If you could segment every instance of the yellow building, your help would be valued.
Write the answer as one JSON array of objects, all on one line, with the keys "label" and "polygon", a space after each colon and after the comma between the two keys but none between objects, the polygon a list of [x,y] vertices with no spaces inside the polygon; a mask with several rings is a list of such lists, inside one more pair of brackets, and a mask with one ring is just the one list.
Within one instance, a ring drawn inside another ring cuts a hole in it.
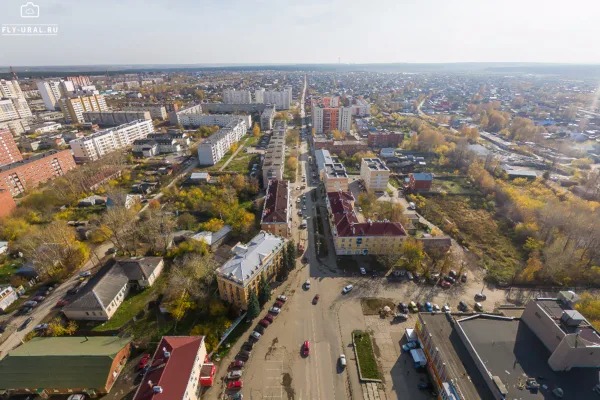
[{"label": "yellow building", "polygon": [[109,111],[103,95],[92,95],[88,96],[83,96],[60,99],[60,107],[66,119],[75,123],[81,123],[85,122],[83,115],[84,112],[90,112]]},{"label": "yellow building", "polygon": [[362,158],[361,164],[360,175],[364,182],[365,187],[369,192],[386,191],[390,175],[390,169],[378,158]]},{"label": "yellow building", "polygon": [[234,304],[242,309],[247,309],[248,301],[251,291],[258,292],[261,274],[269,282],[273,281],[283,266],[283,252],[286,242],[285,238],[262,231],[245,245],[239,244],[232,248],[233,256],[217,270],[217,279],[220,297],[225,301]]}]

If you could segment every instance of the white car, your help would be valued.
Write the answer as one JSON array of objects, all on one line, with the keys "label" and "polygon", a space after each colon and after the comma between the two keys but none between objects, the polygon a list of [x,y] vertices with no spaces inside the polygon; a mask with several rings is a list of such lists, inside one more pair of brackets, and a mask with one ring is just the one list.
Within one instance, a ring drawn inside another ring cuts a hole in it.
[{"label": "white car", "polygon": [[350,284],[350,285],[345,286],[342,291],[343,294],[347,294],[348,293],[353,289],[353,285]]},{"label": "white car", "polygon": [[86,398],[84,394],[72,394],[74,395],[70,395],[67,400],[85,400]]},{"label": "white car", "polygon": [[445,312],[450,312],[451,310],[449,306],[448,305],[444,305],[442,308],[442,311]]},{"label": "white car", "polygon": [[346,367],[346,356],[343,354],[341,354],[339,358],[339,362],[341,367],[344,368]]},{"label": "white car", "polygon": [[281,311],[280,308],[276,307],[271,307],[268,312],[272,314],[274,314],[278,315],[280,312]]},{"label": "white car", "polygon": [[255,331],[253,331],[250,335],[253,339],[257,340],[260,339],[261,335],[259,332]]},{"label": "white car", "polygon": [[360,274],[362,275],[366,275],[366,269],[364,267],[360,267]]},{"label": "white car", "polygon": [[307,279],[304,284],[305,289],[308,289],[306,290],[310,289],[310,286],[311,284],[309,279]]}]

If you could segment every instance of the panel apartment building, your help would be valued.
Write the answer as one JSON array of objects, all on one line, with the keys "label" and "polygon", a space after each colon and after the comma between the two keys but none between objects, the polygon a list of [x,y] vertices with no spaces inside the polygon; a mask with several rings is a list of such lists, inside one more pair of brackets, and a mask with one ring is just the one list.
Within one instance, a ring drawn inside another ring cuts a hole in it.
[{"label": "panel apartment building", "polygon": [[24,132],[29,128],[28,118],[33,117],[25,97],[17,80],[0,80],[0,129],[9,129],[15,135],[19,135]]},{"label": "panel apartment building", "polygon": [[139,120],[130,123],[121,125],[117,127],[103,130],[82,138],[76,139],[69,142],[75,158],[78,162],[94,161],[100,159],[105,155],[116,150],[132,145],[135,140],[140,139],[145,139],[149,134],[154,132],[154,127],[151,120]]},{"label": "panel apartment building", "polygon": [[351,130],[352,122],[352,115],[353,111],[352,107],[346,107],[341,104],[339,97],[335,96],[336,97],[327,97],[312,100],[312,122],[315,133],[319,134],[328,133],[335,130],[344,132],[348,132]]},{"label": "panel apartment building", "polygon": [[247,90],[224,89],[222,95],[223,99],[223,103],[230,104],[248,104],[252,103],[251,91]]},{"label": "panel apartment building", "polygon": [[7,129],[0,129],[0,166],[9,164],[20,161],[23,159],[21,154],[14,140],[11,132]]},{"label": "panel apartment building", "polygon": [[151,120],[151,116],[149,111],[93,111],[89,112],[85,112],[82,114],[85,121],[103,126],[117,126],[140,120]]},{"label": "panel apartment building", "polygon": [[287,86],[280,90],[266,90],[262,88],[255,91],[255,102],[258,103],[270,104],[274,105],[277,109],[282,110],[286,110],[290,109],[292,101],[292,86]]},{"label": "panel apartment building", "polygon": [[92,95],[88,96],[79,96],[60,99],[59,103],[65,119],[73,123],[84,123],[85,121],[83,114],[84,112],[101,111],[108,111],[105,99],[103,95]]},{"label": "panel apartment building", "polygon": [[268,183],[271,179],[275,179],[279,180],[283,179],[285,164],[285,151],[286,147],[285,142],[285,137],[287,126],[286,121],[276,121],[270,141],[265,153],[262,166],[263,176],[263,186],[267,187]]},{"label": "panel apartment building", "polygon": [[145,105],[133,105],[127,106],[122,109],[125,111],[148,111],[152,119],[166,120],[168,118],[168,114],[165,106],[158,104],[149,104]]}]

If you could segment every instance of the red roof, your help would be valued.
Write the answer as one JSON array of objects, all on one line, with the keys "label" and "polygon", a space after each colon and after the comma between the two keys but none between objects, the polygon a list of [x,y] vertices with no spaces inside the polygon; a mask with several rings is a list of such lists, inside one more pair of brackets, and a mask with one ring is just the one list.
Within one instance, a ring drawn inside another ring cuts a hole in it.
[{"label": "red roof", "polygon": [[262,219],[261,223],[287,223],[288,201],[288,181],[271,180],[268,185]]},{"label": "red roof", "polygon": [[[190,378],[196,357],[199,351],[200,347],[204,345],[204,336],[184,336],[180,337],[172,336],[163,337],[157,348],[152,361],[151,367],[144,377],[136,393],[134,400],[170,400],[183,398]],[[160,386],[162,393],[155,392],[153,387]],[[165,351],[171,354],[167,357],[164,355]]]},{"label": "red roof", "polygon": [[354,196],[349,192],[328,192],[327,194],[334,224],[336,228],[338,237],[384,236],[391,236],[406,235],[406,232],[401,224],[397,222],[383,221],[378,221],[359,223],[353,208]]}]

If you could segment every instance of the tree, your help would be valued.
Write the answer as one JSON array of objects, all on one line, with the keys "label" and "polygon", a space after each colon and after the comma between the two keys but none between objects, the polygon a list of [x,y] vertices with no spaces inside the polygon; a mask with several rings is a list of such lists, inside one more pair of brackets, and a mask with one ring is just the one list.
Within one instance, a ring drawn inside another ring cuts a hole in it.
[{"label": "tree", "polygon": [[296,157],[292,156],[289,156],[286,162],[286,167],[290,170],[296,170],[298,162],[298,160]]},{"label": "tree", "polygon": [[337,130],[333,130],[331,133],[335,141],[336,140],[344,140],[346,139],[346,135],[344,132]]},{"label": "tree", "polygon": [[261,306],[265,304],[270,300],[271,296],[271,288],[269,283],[266,279],[263,273],[261,276],[259,286],[259,302]]},{"label": "tree", "polygon": [[179,229],[186,230],[194,230],[196,229],[198,225],[197,221],[195,217],[189,213],[183,213],[178,217],[177,222],[177,226]]},{"label": "tree", "polygon": [[216,232],[223,228],[224,224],[224,220],[217,218],[212,218],[206,222],[202,224],[202,229],[208,231],[212,232]]},{"label": "tree", "polygon": [[149,244],[148,252],[159,255],[166,255],[168,248],[171,243],[171,234],[176,226],[176,222],[173,216],[158,209],[150,208],[142,214],[135,224],[138,232],[142,235],[143,242]]},{"label": "tree", "polygon": [[239,147],[239,143],[233,143],[230,148],[230,151],[233,153],[235,153]]},{"label": "tree", "polygon": [[412,238],[407,238],[403,243],[401,248],[401,252],[406,261],[406,268],[412,271],[415,271],[419,269],[425,257],[425,254],[423,250],[423,246],[422,242]]},{"label": "tree", "polygon": [[395,268],[398,264],[399,260],[401,259],[401,255],[396,253],[391,253],[389,254],[385,254],[377,256],[377,260],[388,270]]},{"label": "tree", "polygon": [[189,294],[185,290],[181,292],[180,296],[175,299],[171,302],[167,303],[168,304],[167,308],[169,312],[172,316],[177,322],[181,321],[188,311],[195,308],[195,304],[192,300]]},{"label": "tree", "polygon": [[252,129],[253,136],[257,138],[260,136],[261,132],[261,130],[259,124],[255,122]]},{"label": "tree", "polygon": [[250,289],[250,292],[248,302],[247,318],[248,320],[252,320],[258,316],[260,312],[260,305],[256,294],[254,290]]},{"label": "tree", "polygon": [[56,337],[63,336],[68,335],[66,336],[71,336],[75,334],[78,328],[76,321],[69,321],[65,326],[60,318],[61,317],[56,317],[48,323],[48,327],[46,332],[49,336]]}]

